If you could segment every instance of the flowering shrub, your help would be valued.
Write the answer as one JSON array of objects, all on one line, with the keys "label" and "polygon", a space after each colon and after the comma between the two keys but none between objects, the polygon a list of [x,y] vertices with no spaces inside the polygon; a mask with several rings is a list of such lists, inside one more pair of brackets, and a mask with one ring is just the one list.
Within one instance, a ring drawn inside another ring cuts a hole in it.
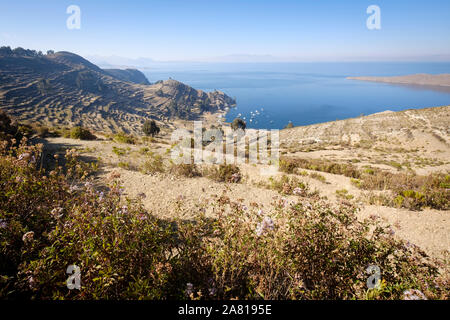
[{"label": "flowering shrub", "polygon": [[[234,298],[249,299],[401,299],[405,290],[416,287],[431,297],[445,297],[446,285],[436,286],[437,269],[425,259],[421,250],[395,239],[389,231],[368,222],[357,222],[355,214],[356,209],[350,205],[342,204],[336,208],[323,201],[310,202],[305,198],[298,203],[288,204],[281,199],[275,203],[274,211],[270,214],[260,211],[244,210],[242,205],[228,201],[218,202],[219,220],[209,224],[204,220],[196,225],[196,232],[202,234],[206,239],[197,242],[205,249],[196,252],[201,255],[194,261],[202,261],[202,265],[189,265],[193,273],[186,278],[198,294],[192,297],[211,298],[211,289],[215,293],[212,298],[229,299]],[[366,267],[374,263],[382,269],[383,285],[378,289],[373,289],[368,295]],[[209,228],[213,228],[211,233],[205,232]]]}]

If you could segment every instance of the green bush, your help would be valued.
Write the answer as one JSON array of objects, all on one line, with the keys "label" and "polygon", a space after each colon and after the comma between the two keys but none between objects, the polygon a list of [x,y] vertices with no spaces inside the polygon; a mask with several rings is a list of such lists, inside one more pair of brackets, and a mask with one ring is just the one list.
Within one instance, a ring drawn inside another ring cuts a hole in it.
[{"label": "green bush", "polygon": [[112,147],[112,152],[118,156],[122,156],[126,154],[126,150],[122,148],[119,148],[115,146]]},{"label": "green bush", "polygon": [[152,137],[156,135],[160,132],[160,128],[159,128],[154,120],[148,121],[150,120],[146,120],[143,125],[142,129],[145,135],[149,136],[153,136]]},{"label": "green bush", "polygon": [[116,142],[126,144],[136,144],[136,139],[134,136],[125,134],[126,133],[121,132],[119,133],[118,133],[113,136],[113,140]]},{"label": "green bush", "polygon": [[78,127],[75,127],[70,130],[70,138],[74,139],[87,140],[95,140],[96,138],[96,136],[94,135],[87,129],[77,126]]}]

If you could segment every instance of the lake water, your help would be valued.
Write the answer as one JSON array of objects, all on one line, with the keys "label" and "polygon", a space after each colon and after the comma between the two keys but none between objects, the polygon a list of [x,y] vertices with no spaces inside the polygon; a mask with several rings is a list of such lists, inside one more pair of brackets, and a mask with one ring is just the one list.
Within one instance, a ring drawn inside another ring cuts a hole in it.
[{"label": "lake water", "polygon": [[423,73],[437,74],[442,73],[450,73],[450,63],[246,63],[155,63],[152,67],[144,71],[149,81],[165,80],[170,77],[202,90],[208,91],[216,89],[223,91],[230,96],[236,98],[237,108],[231,110],[227,115],[227,121],[231,121],[238,116],[245,118],[248,127],[255,128],[281,129],[291,121],[295,125],[305,125],[371,114],[387,110],[396,111],[415,108],[450,105],[450,89],[397,85],[351,80],[346,80],[347,76],[390,76]]}]

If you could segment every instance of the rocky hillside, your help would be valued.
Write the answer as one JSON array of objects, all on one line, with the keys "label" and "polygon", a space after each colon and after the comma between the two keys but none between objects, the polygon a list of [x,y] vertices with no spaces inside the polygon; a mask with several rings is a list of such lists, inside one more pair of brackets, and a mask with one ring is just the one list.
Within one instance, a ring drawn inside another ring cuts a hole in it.
[{"label": "rocky hillside", "polygon": [[356,143],[363,141],[373,141],[380,137],[403,138],[407,140],[412,140],[417,133],[427,134],[439,141],[450,144],[450,130],[448,124],[450,120],[450,106],[439,107],[420,109],[413,109],[397,112],[387,111],[367,116],[312,125],[283,130],[281,134],[281,139],[288,144],[297,144],[304,145],[323,142],[340,143],[344,142],[349,144]]},{"label": "rocky hillside", "polygon": [[45,55],[29,50],[5,50],[0,50],[0,107],[19,119],[41,124],[66,126],[81,125],[99,131],[111,132],[122,130],[128,132],[138,132],[145,118],[152,118],[157,120],[170,119],[196,119],[206,112],[218,112],[235,104],[233,99],[218,91],[208,93],[194,89],[175,80],[161,81],[153,85],[132,83],[136,82],[146,82],[134,71],[119,71],[103,70],[78,55],[67,52],[50,53]]},{"label": "rocky hillside", "polygon": [[136,69],[104,69],[105,72],[117,79],[138,84],[150,85],[150,83],[143,73]]}]

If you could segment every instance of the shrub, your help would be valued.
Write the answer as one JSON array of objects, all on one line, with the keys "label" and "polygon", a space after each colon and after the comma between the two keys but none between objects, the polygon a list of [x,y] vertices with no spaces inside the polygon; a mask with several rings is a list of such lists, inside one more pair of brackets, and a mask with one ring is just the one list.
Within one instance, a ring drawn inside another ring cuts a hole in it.
[{"label": "shrub", "polygon": [[160,128],[159,128],[154,120],[148,121],[150,120],[146,120],[143,125],[142,129],[145,135],[146,134],[148,136],[154,136],[160,132]]},{"label": "shrub", "polygon": [[[31,248],[34,258],[28,261],[19,268],[18,279],[15,286],[22,294],[39,299],[161,299],[173,296],[179,289],[173,279],[171,263],[174,259],[169,253],[175,245],[175,238],[169,224],[165,225],[143,211],[141,207],[122,202],[119,189],[113,186],[111,191],[100,195],[92,189],[83,189],[69,210],[63,209],[64,216],[53,221],[59,226],[48,230],[49,244],[36,247],[38,240],[34,240]],[[82,273],[82,290],[68,290],[64,284],[67,278],[66,267],[73,264],[77,265]]]},{"label": "shrub", "polygon": [[[369,222],[359,222],[356,217],[354,206],[341,204],[338,208],[334,208],[322,201],[312,202],[305,200],[288,206],[282,200],[272,213],[247,209],[240,204],[224,199],[219,206],[219,212],[225,212],[214,222],[203,219],[182,232],[199,248],[192,251],[196,259],[185,257],[183,266],[193,271],[186,276],[185,282],[190,284],[190,298],[239,299],[401,299],[405,290],[412,288],[420,290],[430,298],[447,295],[449,290],[430,285],[437,274],[437,269],[425,261],[419,250],[395,239],[388,230],[376,225],[374,231],[370,233]],[[367,267],[375,263],[382,271],[382,282],[379,289],[367,290],[366,283],[369,276],[366,272]]]},{"label": "shrub", "polygon": [[343,175],[352,178],[361,178],[361,172],[354,166],[350,164],[330,162],[330,161],[314,159],[288,158],[281,158],[280,161],[280,170],[287,173],[295,173],[297,168],[301,168],[305,169],[325,172],[335,174]]},{"label": "shrub", "polygon": [[394,198],[394,202],[395,206],[400,208],[401,207],[403,206],[404,200],[405,200],[403,196],[399,195],[398,196]]},{"label": "shrub", "polygon": [[278,179],[271,177],[269,179],[269,183],[271,183],[267,186],[271,189],[275,190],[281,194],[288,195],[306,195],[309,189],[308,184],[301,181],[295,177],[291,177],[284,175]]},{"label": "shrub", "polygon": [[348,190],[344,189],[339,189],[341,190],[336,190],[335,192],[337,196],[337,197],[342,198],[348,200],[350,200],[354,198],[354,196],[350,194],[348,194]]},{"label": "shrub", "polygon": [[118,156],[122,156],[126,154],[126,150],[122,148],[119,148],[115,146],[112,147],[112,152]]},{"label": "shrub", "polygon": [[195,164],[172,164],[170,168],[170,172],[173,174],[190,178],[194,177],[201,176],[201,174]]},{"label": "shrub", "polygon": [[243,120],[239,118],[235,118],[231,124],[231,128],[234,130],[236,130],[240,129],[245,130],[246,128],[246,122]]},{"label": "shrub", "polygon": [[319,181],[323,183],[326,183],[326,178],[322,175],[312,172],[314,173],[310,173],[310,177]]},{"label": "shrub", "polygon": [[279,165],[280,171],[291,174],[298,168],[297,164],[293,161],[283,159],[279,161]]},{"label": "shrub", "polygon": [[152,174],[157,172],[161,173],[165,171],[164,162],[162,156],[158,154],[155,154],[151,153],[149,157],[144,163],[141,168],[141,171],[146,174]]},{"label": "shrub", "polygon": [[118,164],[118,167],[128,170],[130,169],[130,164],[127,162],[120,161]]},{"label": "shrub", "polygon": [[293,123],[291,122],[290,122],[283,128],[285,129],[289,129],[294,127]]},{"label": "shrub", "polygon": [[383,172],[381,171],[373,175],[364,175],[361,180],[359,187],[368,190],[391,190],[391,199],[385,204],[391,206],[408,208],[414,210],[419,210],[424,207],[428,207],[441,210],[448,210],[450,207],[450,189],[445,187],[448,175],[440,174],[431,174],[427,176],[422,176],[410,174]]},{"label": "shrub", "polygon": [[34,129],[39,137],[44,138],[50,135],[50,129],[48,127],[42,126],[35,126]]},{"label": "shrub", "polygon": [[70,130],[70,138],[74,139],[87,140],[95,140],[96,138],[96,136],[94,135],[87,129],[77,126],[78,127],[75,127]]},{"label": "shrub", "polygon": [[206,169],[206,176],[215,181],[220,182],[240,183],[242,177],[238,166],[230,164],[222,164],[217,167],[213,166],[208,169]]},{"label": "shrub", "polygon": [[42,171],[36,169],[36,161],[40,156],[42,146],[27,146],[24,139],[19,147],[14,147],[6,153],[5,144],[0,147],[0,210],[0,220],[2,224],[0,228],[0,299],[10,294],[21,296],[28,292],[28,288],[22,289],[19,285],[20,269],[39,257],[39,251],[53,242],[48,237],[48,232],[57,227],[59,219],[69,212],[77,199],[74,196],[78,188],[78,182],[89,175],[89,164],[78,164],[76,150],[68,150],[66,157],[66,172],[59,166],[46,174]]},{"label": "shrub", "polygon": [[355,179],[351,178],[350,180],[352,184],[359,188],[361,187],[361,181],[359,179]]},{"label": "shrub", "polygon": [[136,144],[136,140],[134,136],[125,134],[124,132],[121,132],[114,135],[113,140],[116,142],[126,144]]}]

